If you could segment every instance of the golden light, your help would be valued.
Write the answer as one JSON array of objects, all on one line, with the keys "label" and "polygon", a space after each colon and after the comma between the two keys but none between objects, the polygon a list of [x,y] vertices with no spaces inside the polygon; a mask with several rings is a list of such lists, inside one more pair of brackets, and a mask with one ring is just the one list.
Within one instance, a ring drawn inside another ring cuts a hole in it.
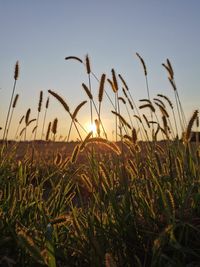
[{"label": "golden light", "polygon": [[95,123],[87,123],[85,129],[86,127],[87,132],[91,132],[92,130],[93,134],[96,134],[97,133],[96,128],[96,127]]}]

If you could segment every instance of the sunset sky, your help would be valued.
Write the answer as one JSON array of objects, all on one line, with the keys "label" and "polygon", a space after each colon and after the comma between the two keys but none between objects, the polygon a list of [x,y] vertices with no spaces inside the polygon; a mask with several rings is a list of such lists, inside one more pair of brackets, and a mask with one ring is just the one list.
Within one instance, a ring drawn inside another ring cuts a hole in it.
[{"label": "sunset sky", "polygon": [[[166,95],[174,101],[173,91],[167,79],[167,73],[161,64],[169,58],[174,68],[176,82],[187,119],[191,116],[192,112],[200,107],[200,18],[199,14],[200,8],[200,1],[196,0],[102,0],[53,0],[31,0],[6,1],[0,0],[0,7],[0,127],[4,126],[13,84],[13,77],[15,62],[19,59],[20,69],[20,74],[15,93],[20,94],[9,137],[13,139],[20,117],[25,114],[27,109],[31,107],[31,118],[36,118],[39,94],[43,89],[45,102],[48,95],[48,89],[53,90],[65,98],[72,111],[82,100],[88,100],[81,86],[82,82],[88,83],[88,78],[84,66],[74,61],[65,61],[65,56],[77,56],[84,60],[87,53],[91,62],[92,70],[99,78],[103,72],[111,78],[111,68],[115,69],[116,73],[121,73],[125,79],[137,104],[139,104],[139,99],[147,98],[143,69],[135,53],[138,52],[144,59],[147,65],[150,93],[152,98],[159,93]],[[70,122],[69,117],[57,100],[51,97],[47,122],[51,121],[57,116],[59,134],[67,135]],[[114,117],[111,113],[112,107],[105,98],[102,108],[105,127],[112,133]],[[89,121],[89,104],[82,109],[78,118],[85,126]],[[98,91],[98,83],[92,78],[92,89],[95,96]],[[105,89],[112,95],[109,85]],[[44,113],[44,108],[41,113],[41,124]],[[76,139],[75,131],[73,131],[72,138]]]}]

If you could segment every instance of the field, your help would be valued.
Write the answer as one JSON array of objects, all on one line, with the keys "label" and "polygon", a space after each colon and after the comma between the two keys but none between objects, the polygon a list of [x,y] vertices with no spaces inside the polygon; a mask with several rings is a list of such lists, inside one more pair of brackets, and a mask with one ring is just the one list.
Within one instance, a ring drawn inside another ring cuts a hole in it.
[{"label": "field", "polygon": [[[8,141],[8,134],[18,97],[15,93],[19,72],[19,62],[15,63],[14,84],[5,124],[1,130],[3,134],[0,146],[0,266],[26,266],[71,267],[75,266],[108,267],[165,267],[196,267],[200,265],[200,151],[198,135],[199,127],[199,110],[195,110],[187,123],[174,78],[174,71],[168,58],[163,66],[168,75],[169,83],[174,93],[175,103],[166,96],[159,94],[154,98],[150,98],[147,69],[143,58],[137,54],[140,63],[144,72],[147,94],[147,99],[141,99],[139,105],[136,105],[127,84],[121,75],[116,75],[115,70],[111,70],[111,79],[103,73],[99,81],[99,90],[97,100],[93,96],[90,78],[96,75],[91,71],[89,56],[83,60],[73,56],[65,58],[85,65],[88,84],[82,83],[88,101],[79,104],[73,113],[63,98],[56,92],[49,90],[49,96],[60,103],[70,117],[71,126],[65,140],[58,141],[57,125],[58,120],[46,123],[48,108],[48,98],[44,110],[42,126],[47,125],[42,131],[43,140],[38,140],[37,133],[43,101],[43,94],[41,90],[36,118],[30,121],[30,108],[19,122],[15,141]],[[105,96],[109,99],[115,124],[114,140],[108,139],[102,118],[101,104]],[[92,131],[82,134],[83,126],[78,120],[78,114],[86,103],[90,106],[89,118],[95,126]],[[72,126],[76,129],[78,142],[69,141]],[[112,91],[109,95],[105,89],[105,82],[111,87]],[[27,135],[32,125],[32,140],[28,140]],[[194,130],[198,133],[191,143]]]}]

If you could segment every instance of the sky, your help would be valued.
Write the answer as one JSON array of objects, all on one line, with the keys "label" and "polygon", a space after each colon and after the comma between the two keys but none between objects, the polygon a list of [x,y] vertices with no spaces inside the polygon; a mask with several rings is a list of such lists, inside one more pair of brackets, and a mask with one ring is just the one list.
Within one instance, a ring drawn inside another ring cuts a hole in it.
[{"label": "sky", "polygon": [[[144,74],[141,64],[136,56],[136,51],[144,58],[147,68],[150,94],[153,99],[159,93],[166,95],[174,101],[174,93],[168,81],[166,72],[162,65],[169,57],[174,69],[176,83],[187,120],[189,119],[195,109],[199,109],[200,103],[200,54],[199,50],[200,44],[200,1],[196,0],[101,0],[33,0],[5,0],[0,0],[0,100],[0,127],[4,127],[13,85],[14,64],[19,59],[20,73],[15,92],[19,94],[19,99],[13,115],[11,126],[9,133],[9,138],[14,138],[20,117],[26,113],[27,109],[31,107],[31,119],[36,118],[40,90],[44,92],[44,103],[48,95],[48,90],[51,89],[63,97],[73,111],[80,102],[88,99],[81,85],[84,81],[88,85],[88,77],[84,65],[72,60],[66,61],[65,56],[77,56],[84,60],[86,55],[89,55],[92,70],[99,79],[104,72],[110,78],[112,68],[123,76],[129,86],[130,90],[135,102],[139,105],[139,100],[147,97]],[[58,118],[58,135],[67,136],[70,124],[70,117],[56,99],[51,96],[45,127],[47,127],[48,122]],[[102,119],[109,132],[113,132],[114,117],[111,112],[112,107],[104,95],[104,101],[102,105]],[[89,103],[83,107],[78,115],[78,119],[86,129],[90,119]],[[91,78],[92,91],[97,102],[98,83],[95,79]],[[38,131],[38,139],[41,134],[42,123],[44,115],[44,106],[40,115]],[[74,139],[78,137],[74,129],[70,138]],[[106,91],[113,96],[110,87],[106,84]],[[1,139],[3,131],[1,130],[0,135]],[[30,132],[28,138],[32,138]]]}]

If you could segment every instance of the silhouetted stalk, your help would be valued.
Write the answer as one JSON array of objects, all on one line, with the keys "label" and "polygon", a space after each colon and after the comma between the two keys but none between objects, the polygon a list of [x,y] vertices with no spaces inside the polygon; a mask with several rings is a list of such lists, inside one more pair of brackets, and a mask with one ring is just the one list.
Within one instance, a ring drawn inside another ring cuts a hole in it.
[{"label": "silhouetted stalk", "polygon": [[73,120],[71,120],[69,131],[67,137],[67,142],[69,142],[69,140],[72,128],[73,122]]},{"label": "silhouetted stalk", "polygon": [[[93,97],[87,86],[83,83],[82,82],[82,86],[90,100],[91,100],[91,102],[93,105],[99,119],[99,113],[96,105],[93,99]],[[100,123],[102,127],[104,134],[107,140],[107,135],[102,122],[100,118]]]},{"label": "silhouetted stalk", "polygon": [[51,130],[53,135],[53,140],[55,143],[56,138],[57,128],[58,123],[58,119],[56,117],[53,122]]},{"label": "silhouetted stalk", "polygon": [[173,105],[169,98],[167,96],[160,94],[158,94],[156,95],[165,99],[169,105],[172,111],[173,117],[174,122],[176,130],[176,136],[178,139],[178,130],[177,123],[174,110],[173,107]]},{"label": "silhouetted stalk", "polygon": [[175,100],[178,114],[180,125],[182,133],[183,131],[184,133],[184,128],[181,117],[180,112],[178,101],[177,97],[176,92],[174,92]]},{"label": "silhouetted stalk", "polygon": [[[141,120],[141,116],[133,98],[127,85],[127,83],[125,87],[126,89],[126,91],[125,90],[123,87],[122,89],[124,94],[130,105],[130,101],[132,103],[133,109],[132,108],[133,112],[133,115],[136,115],[135,112],[136,109],[137,115]],[[143,125],[142,130],[140,133],[142,141],[144,137],[144,141],[145,139],[145,135],[146,135],[144,130],[144,126]],[[123,84],[125,82],[124,80],[120,74],[118,75],[122,81],[124,81]],[[137,125],[138,129],[140,129],[138,120],[136,120]],[[126,92],[127,90],[128,94],[128,96]],[[130,100],[129,98],[130,96]]]},{"label": "silhouetted stalk", "polygon": [[164,66],[167,71],[169,75],[168,79],[174,91],[175,98],[177,110],[179,118],[180,126],[183,133],[186,126],[186,121],[184,113],[180,100],[177,88],[175,83],[174,76],[174,72],[171,64],[169,60],[169,59],[166,60],[166,64],[164,63],[161,65]]},{"label": "silhouetted stalk", "polygon": [[118,97],[118,100],[121,100],[123,104],[124,104],[129,118],[132,128],[134,127],[133,124],[130,114],[130,113],[127,106],[126,102],[122,97]]},{"label": "silhouetted stalk", "polygon": [[[72,115],[70,111],[69,107],[63,98],[59,95],[53,91],[52,90],[48,90],[48,92],[56,98],[62,105],[66,111],[67,111],[71,118],[72,118]],[[81,141],[82,141],[82,138],[75,122],[74,120],[74,124],[77,132],[79,136]]]},{"label": "silhouetted stalk", "polygon": [[30,124],[29,120],[31,111],[31,109],[29,108],[26,113],[25,118],[25,130],[24,137],[24,141],[26,141],[27,129],[28,125]]},{"label": "silhouetted stalk", "polygon": [[[87,54],[86,57],[85,62],[86,68],[86,69],[88,76],[89,90],[92,96],[91,78],[90,75],[91,71],[89,58]],[[91,125],[93,125],[93,114],[92,103],[92,99],[90,99],[90,111],[91,121]]]},{"label": "silhouetted stalk", "polygon": [[15,66],[14,79],[14,83],[12,93],[10,100],[9,106],[6,118],[6,121],[3,134],[3,142],[6,136],[7,130],[7,126],[9,118],[11,107],[13,100],[14,95],[16,87],[17,80],[19,76],[19,62],[17,61]]},{"label": "silhouetted stalk", "polygon": [[17,104],[18,99],[19,95],[18,93],[15,97],[14,101],[13,102],[12,109],[9,121],[7,129],[7,131],[5,139],[7,140],[7,139],[9,132],[10,127],[13,115],[14,110]]},{"label": "silhouetted stalk", "polygon": [[[140,60],[142,64],[144,72],[146,85],[147,93],[147,94],[149,101],[151,101],[149,88],[147,74],[147,70],[146,65],[142,57],[137,53],[136,54]],[[152,124],[152,141],[154,137],[154,128]],[[151,119],[153,122],[153,114],[151,109],[150,112]]]},{"label": "silhouetted stalk", "polygon": [[43,138],[45,125],[47,112],[49,105],[49,98],[48,96],[45,107],[45,112],[43,122],[42,130],[41,137],[41,141]]},{"label": "silhouetted stalk", "polygon": [[38,106],[38,110],[36,122],[36,125],[34,137],[34,142],[36,139],[37,135],[37,131],[39,120],[39,118],[41,110],[43,97],[43,91],[40,91],[39,101]]},{"label": "silhouetted stalk", "polygon": [[[86,65],[80,58],[73,56],[68,56],[70,57],[66,57],[65,60],[72,59],[74,59],[78,61],[84,65],[85,67]],[[106,98],[107,97],[113,107],[114,108],[115,108],[114,104],[109,95],[106,91],[105,89]],[[90,72],[92,76],[96,79],[96,81],[100,83],[100,81],[93,71],[90,69]]]},{"label": "silhouetted stalk", "polygon": [[[98,122],[102,121],[101,120],[101,105],[103,98],[104,91],[104,87],[106,75],[104,74],[102,74],[99,87],[99,92],[98,97],[99,105],[98,118]],[[99,131],[98,134],[100,138],[100,129],[99,127]]]},{"label": "silhouetted stalk", "polygon": [[17,133],[18,135],[19,128],[24,118],[24,114],[19,121],[18,126],[16,130],[15,136],[15,140],[17,137]]}]

